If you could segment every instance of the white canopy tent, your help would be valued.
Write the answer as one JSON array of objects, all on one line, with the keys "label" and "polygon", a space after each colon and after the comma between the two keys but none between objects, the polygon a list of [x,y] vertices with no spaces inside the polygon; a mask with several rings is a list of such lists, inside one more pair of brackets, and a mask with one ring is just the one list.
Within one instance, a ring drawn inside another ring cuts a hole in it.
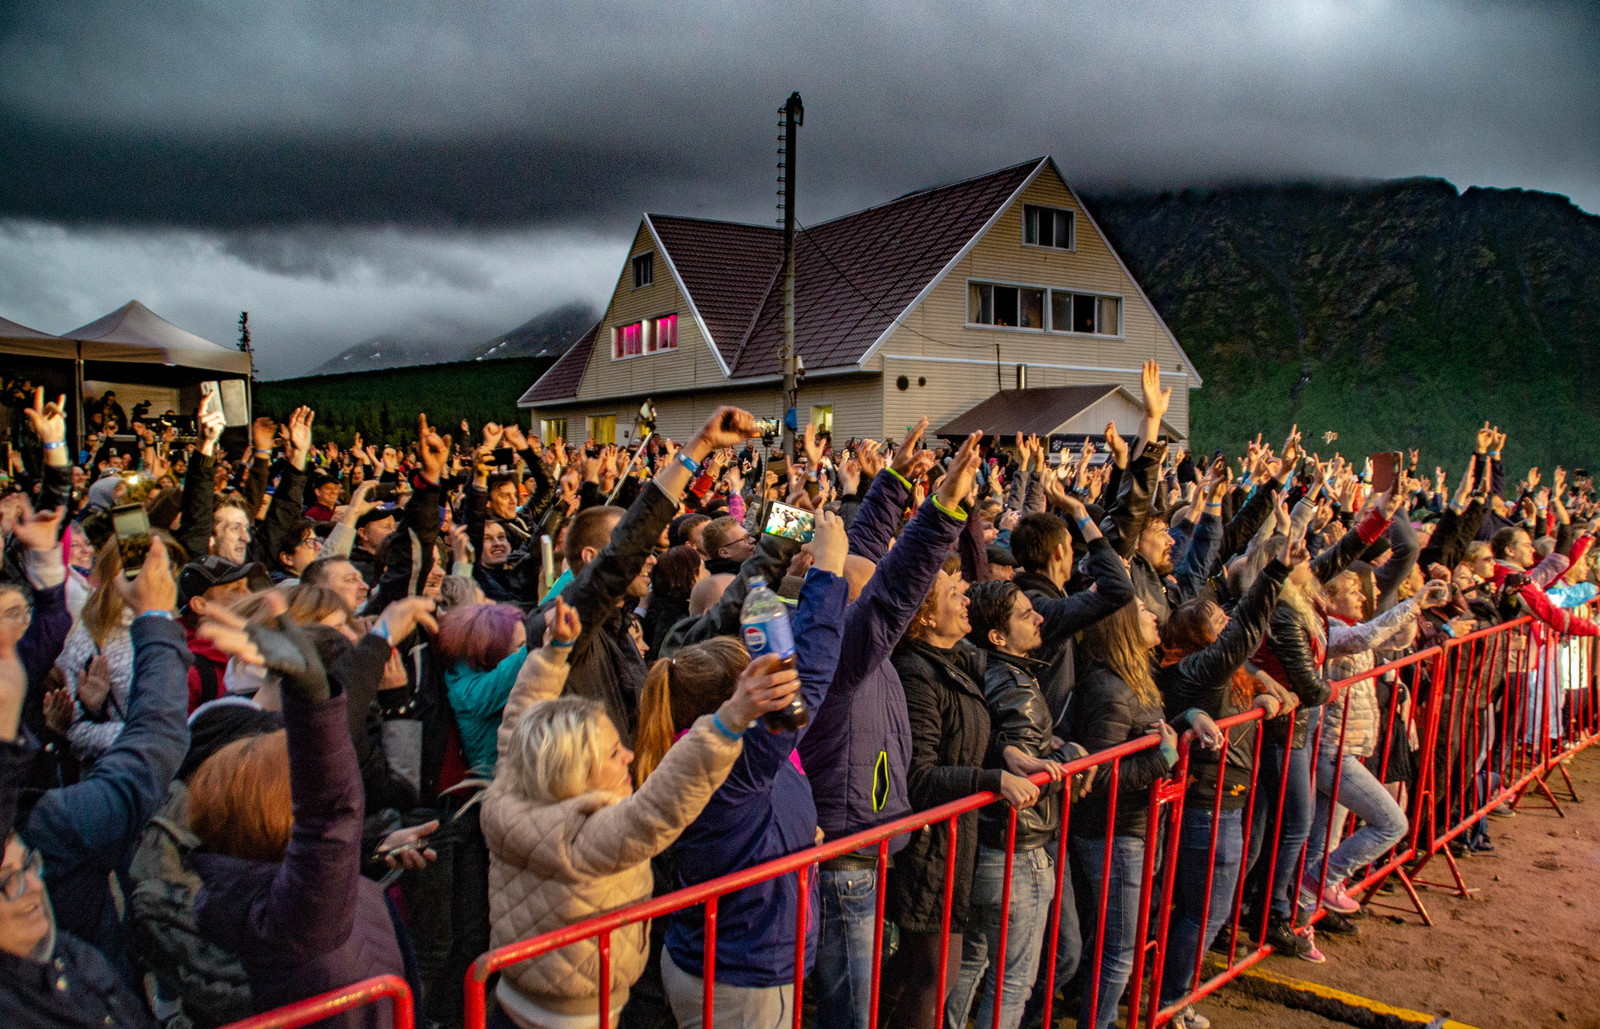
[{"label": "white canopy tent", "polygon": [[7,354],[61,359],[65,341],[57,337],[0,317],[0,353]]},{"label": "white canopy tent", "polygon": [[137,300],[132,300],[113,312],[63,335],[62,339],[76,341],[78,345],[77,360],[166,365],[209,370],[248,378],[251,370],[251,355],[212,342],[180,328],[157,315]]}]

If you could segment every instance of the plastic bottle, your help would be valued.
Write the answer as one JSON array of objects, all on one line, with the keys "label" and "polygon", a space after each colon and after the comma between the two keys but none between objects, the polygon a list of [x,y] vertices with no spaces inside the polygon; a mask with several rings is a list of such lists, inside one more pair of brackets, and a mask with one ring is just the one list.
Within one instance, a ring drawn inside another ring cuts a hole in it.
[{"label": "plastic bottle", "polygon": [[[741,638],[752,660],[766,654],[776,654],[782,658],[779,668],[794,668],[796,652],[788,610],[782,600],[768,586],[761,584],[750,590],[741,609]],[[786,707],[766,714],[764,720],[769,731],[774,733],[796,731],[809,723],[809,711],[797,690]]]}]

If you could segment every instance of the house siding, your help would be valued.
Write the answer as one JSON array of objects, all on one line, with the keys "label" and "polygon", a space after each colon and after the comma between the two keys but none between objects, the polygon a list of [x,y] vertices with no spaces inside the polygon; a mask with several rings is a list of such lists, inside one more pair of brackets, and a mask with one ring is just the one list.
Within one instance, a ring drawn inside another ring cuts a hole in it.
[{"label": "house siding", "polygon": [[[581,401],[695,386],[720,386],[725,379],[687,300],[673,278],[668,262],[646,224],[641,221],[599,328],[594,347],[576,394]],[[672,313],[678,314],[676,351],[613,360],[613,330],[623,325]],[[653,283],[648,287],[632,288],[632,259],[644,253],[655,253]]]},{"label": "house siding", "polygon": [[[881,390],[874,376],[827,376],[807,382],[800,390],[797,405],[802,431],[814,405],[833,405],[834,438],[842,440],[860,436],[882,439]],[[779,414],[778,384],[749,387],[725,386],[713,391],[696,391],[652,397],[657,415],[657,431],[674,440],[685,441],[701,428],[717,407],[726,404],[750,410],[757,418],[776,418]],[[536,429],[543,419],[567,418],[569,437],[577,441],[589,416],[616,414],[618,442],[632,438],[631,431],[642,395],[536,407],[530,412]]]},{"label": "house siding", "polygon": [[[1065,183],[1047,166],[919,305],[910,312],[869,363],[883,369],[885,424],[895,427],[926,413],[936,427],[996,391],[997,346],[1001,387],[1015,388],[1017,364],[1028,364],[1028,386],[1122,384],[1139,394],[1139,368],[1146,359],[1158,359],[1165,374],[1188,372],[1187,362],[1166,336],[1158,320]],[[968,281],[1014,283],[1076,290],[1122,297],[1122,337],[1106,337],[966,326]],[[1076,249],[1069,251],[1023,245],[1023,205],[1035,204],[1074,212]],[[1189,430],[1188,388],[1195,381],[1188,375],[1163,374],[1163,384],[1174,387],[1167,421],[1186,436]],[[901,374],[910,378],[910,389],[899,392],[895,382]],[[1040,367],[1048,364],[1079,366],[1071,369]]]}]

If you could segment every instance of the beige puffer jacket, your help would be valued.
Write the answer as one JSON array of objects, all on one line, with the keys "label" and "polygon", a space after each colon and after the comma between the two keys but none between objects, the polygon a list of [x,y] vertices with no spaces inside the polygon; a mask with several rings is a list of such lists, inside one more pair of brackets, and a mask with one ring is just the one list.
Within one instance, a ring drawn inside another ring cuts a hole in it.
[{"label": "beige puffer jacket", "polygon": [[[1415,638],[1421,599],[1414,597],[1365,622],[1350,624],[1336,618],[1330,621],[1324,678],[1331,683],[1352,678],[1376,668],[1374,650],[1407,647]],[[1375,752],[1386,712],[1379,711],[1375,681],[1369,677],[1349,686],[1348,726],[1344,738],[1344,754],[1364,758]],[[1323,707],[1323,727],[1320,748],[1322,755],[1330,759],[1338,753],[1341,723],[1346,719],[1343,695],[1336,695]]]},{"label": "beige puffer jacket", "polygon": [[[484,795],[481,820],[491,857],[489,892],[493,948],[570,925],[650,897],[653,888],[649,859],[666,849],[697,816],[727,776],[743,745],[716,730],[709,715],[701,718],[670,749],[643,787],[627,798],[595,791],[551,805],[526,798],[507,783],[505,754],[520,716],[533,703],[560,695],[567,673],[566,660],[553,661],[549,648],[529,654],[505,707],[498,738],[500,771]],[[563,1014],[584,1014],[598,1011],[599,965],[597,944],[591,940],[573,944],[504,970],[505,981],[542,1009]],[[648,923],[638,923],[613,932],[611,946],[612,1010],[619,1008],[645,967],[648,951]]]}]

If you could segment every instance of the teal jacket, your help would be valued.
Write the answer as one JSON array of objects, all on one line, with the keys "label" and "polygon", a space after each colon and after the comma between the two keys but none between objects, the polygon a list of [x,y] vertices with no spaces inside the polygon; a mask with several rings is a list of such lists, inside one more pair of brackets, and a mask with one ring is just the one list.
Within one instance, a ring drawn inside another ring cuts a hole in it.
[{"label": "teal jacket", "polygon": [[444,678],[448,699],[456,720],[465,758],[474,775],[490,778],[494,774],[497,752],[497,736],[503,710],[528,652],[524,645],[505,658],[495,667],[487,671],[478,671],[459,661],[446,670]]}]

